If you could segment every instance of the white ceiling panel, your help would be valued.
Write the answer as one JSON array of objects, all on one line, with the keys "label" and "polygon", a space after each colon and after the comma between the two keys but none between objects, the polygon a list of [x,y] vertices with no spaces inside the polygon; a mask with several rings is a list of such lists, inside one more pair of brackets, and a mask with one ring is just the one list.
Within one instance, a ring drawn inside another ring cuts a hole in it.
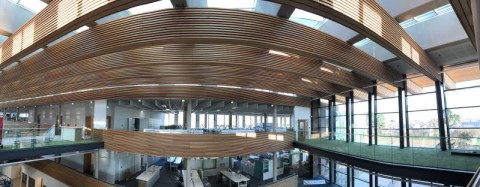
[{"label": "white ceiling panel", "polygon": [[430,48],[465,39],[468,37],[465,32],[455,13],[454,12],[450,12],[445,14],[435,17],[427,21],[422,22],[411,26],[405,29],[408,34],[424,49],[428,49]]},{"label": "white ceiling panel", "polygon": [[434,0],[377,0],[378,3],[393,17],[395,17],[407,11],[424,4],[432,1]]}]

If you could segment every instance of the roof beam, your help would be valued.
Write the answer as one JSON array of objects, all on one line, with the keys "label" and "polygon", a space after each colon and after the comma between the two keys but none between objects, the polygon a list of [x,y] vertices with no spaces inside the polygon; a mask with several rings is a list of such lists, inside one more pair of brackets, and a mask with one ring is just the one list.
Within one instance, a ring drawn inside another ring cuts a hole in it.
[{"label": "roof beam", "polygon": [[455,12],[468,37],[472,43],[472,45],[476,48],[477,48],[476,43],[476,39],[475,35],[473,19],[471,5],[471,0],[449,0],[451,5]]},{"label": "roof beam", "polygon": [[433,80],[440,80],[440,69],[426,53],[392,17],[375,1],[341,1],[342,6],[338,6],[330,0],[269,0],[277,3],[290,5],[324,17],[350,28],[357,32],[366,36],[391,52],[428,77]]},{"label": "roof beam", "polygon": [[9,31],[3,30],[1,27],[0,29],[0,35],[2,35],[8,37],[13,33],[7,32]]},{"label": "roof beam", "polygon": [[289,19],[290,17],[293,13],[295,9],[294,7],[288,5],[282,4],[279,9],[277,15],[279,17],[280,17],[284,18]]},{"label": "roof beam", "polygon": [[173,6],[173,7],[178,8],[184,8],[188,7],[187,2],[187,0],[170,0]]}]

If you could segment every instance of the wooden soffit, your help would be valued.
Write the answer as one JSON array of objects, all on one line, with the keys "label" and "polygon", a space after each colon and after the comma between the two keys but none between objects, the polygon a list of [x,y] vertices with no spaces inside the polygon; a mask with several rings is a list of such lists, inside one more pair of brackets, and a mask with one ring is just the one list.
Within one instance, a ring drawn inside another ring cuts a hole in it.
[{"label": "wooden soffit", "polygon": [[78,28],[104,17],[117,12],[136,6],[156,1],[157,0],[84,0],[80,1],[66,0],[53,0],[41,11],[21,27],[0,45],[0,70],[12,63],[40,48],[41,48]]},{"label": "wooden soffit", "polygon": [[247,133],[225,134],[173,134],[153,133],[111,130],[104,130],[94,129],[93,135],[95,140],[104,141],[106,150],[125,152],[145,155],[160,156],[172,156],[189,158],[208,157],[224,157],[274,152],[285,150],[292,149],[292,144],[295,140],[295,136],[294,132],[278,133]]},{"label": "wooden soffit", "polygon": [[276,3],[285,4],[322,16],[346,26],[359,33],[366,36],[380,45],[384,47],[416,69],[433,80],[440,80],[440,69],[428,55],[409,35],[399,24],[396,20],[392,17],[374,0],[268,0]]},{"label": "wooden soffit", "polygon": [[371,79],[378,80],[394,84],[394,80],[400,80],[402,76],[386,65],[358,49],[346,43],[320,31],[277,17],[251,12],[236,10],[201,8],[188,8],[184,9],[171,9],[136,15],[120,19],[99,25],[75,35],[56,44],[35,55],[23,62],[5,71],[2,75],[2,83],[7,83],[29,75],[97,56],[141,47],[154,45],[186,43],[221,44],[237,44],[276,50],[309,58],[320,59],[348,68]]}]

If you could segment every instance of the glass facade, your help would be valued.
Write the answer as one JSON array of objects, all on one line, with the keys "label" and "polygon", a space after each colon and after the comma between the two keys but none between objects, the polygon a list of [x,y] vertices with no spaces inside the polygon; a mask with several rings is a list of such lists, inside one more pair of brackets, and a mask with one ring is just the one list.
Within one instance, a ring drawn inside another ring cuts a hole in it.
[{"label": "glass facade", "polygon": [[[358,90],[354,90],[353,106],[347,108],[345,95],[335,95],[335,101],[331,101],[333,97],[320,99],[318,109],[318,130],[321,134],[320,138],[331,138],[336,140],[347,141],[347,131],[352,142],[369,144],[369,128],[371,128],[372,144],[388,146],[400,146],[402,140],[401,136],[403,132],[403,143],[404,147],[442,148],[441,139],[445,139],[446,149],[475,150],[480,150],[480,96],[480,78],[463,76],[470,71],[478,71],[478,65],[467,68],[450,68],[446,68],[445,77],[455,80],[441,85],[446,88],[439,91],[444,109],[442,113],[445,117],[445,138],[440,133],[437,102],[437,92],[435,88],[435,82],[424,76],[413,75],[405,80],[406,90],[401,91],[401,108],[399,104],[398,88],[389,84],[381,83],[376,85],[376,93],[370,89],[372,114],[369,114],[369,103],[368,94]],[[351,110],[351,123],[347,126],[347,110]],[[331,136],[330,129],[334,131],[335,136]],[[402,109],[402,117],[398,110]],[[346,129],[349,125],[351,129]]]}]

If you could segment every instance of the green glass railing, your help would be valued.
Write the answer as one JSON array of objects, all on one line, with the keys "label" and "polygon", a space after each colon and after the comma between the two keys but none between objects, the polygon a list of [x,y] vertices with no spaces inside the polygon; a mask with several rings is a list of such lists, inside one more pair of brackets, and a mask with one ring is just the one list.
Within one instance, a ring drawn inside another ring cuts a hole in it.
[{"label": "green glass railing", "polygon": [[[375,137],[372,137],[373,145],[369,145],[369,135],[354,134],[353,142],[346,142],[347,133],[330,133],[332,134],[315,139],[311,139],[300,142],[300,143],[327,150],[329,150],[354,156],[390,163],[430,167],[443,168],[460,170],[475,171],[480,165],[480,157],[451,154],[460,150],[452,150],[442,151],[439,145],[440,141],[440,137],[408,137],[409,143],[408,148],[406,142],[407,137],[405,137],[405,148],[399,148],[400,136],[377,136],[377,143],[375,146]],[[350,135],[350,141],[352,140]]]},{"label": "green glass railing", "polygon": [[36,148],[41,147],[63,145],[67,145],[93,142],[90,129],[82,127],[67,127],[55,128],[53,125],[52,128],[6,128],[0,129],[2,133],[1,144],[0,149],[3,150],[21,149],[30,148]]}]

